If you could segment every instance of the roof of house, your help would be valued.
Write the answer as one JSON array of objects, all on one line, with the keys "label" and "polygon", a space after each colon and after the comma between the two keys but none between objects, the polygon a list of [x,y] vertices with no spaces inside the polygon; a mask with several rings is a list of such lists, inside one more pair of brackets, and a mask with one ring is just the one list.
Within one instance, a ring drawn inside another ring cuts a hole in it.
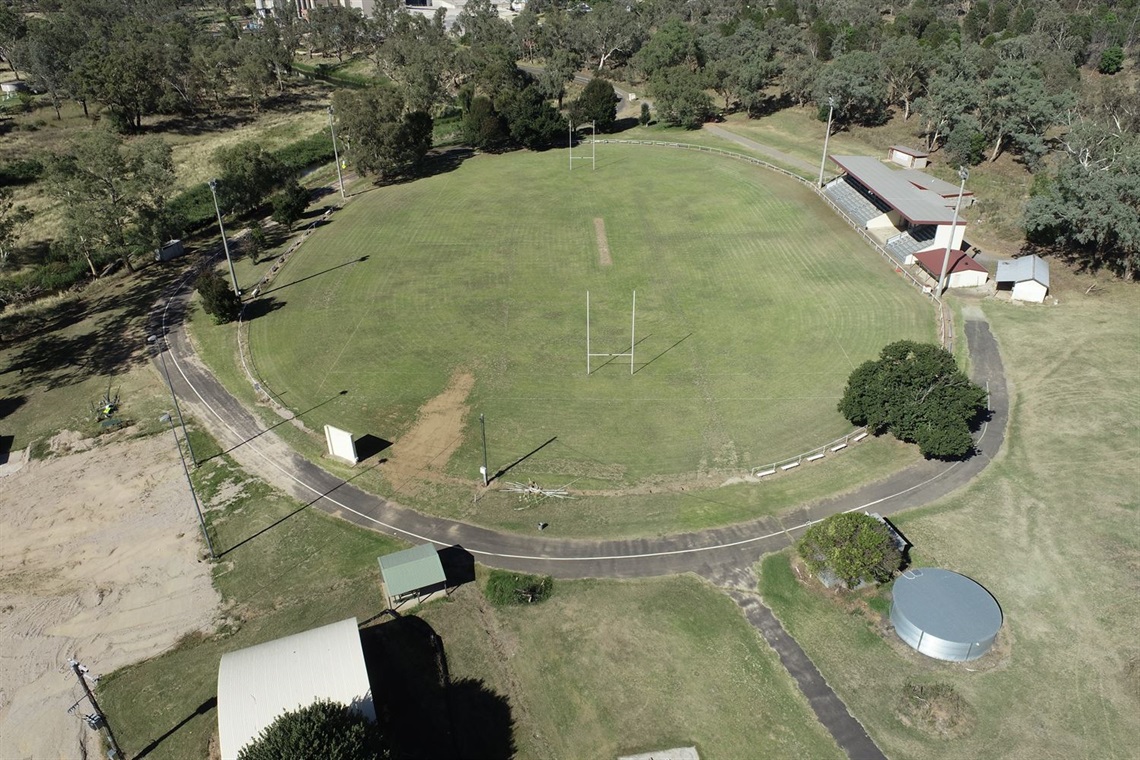
[{"label": "roof of house", "polygon": [[[912,224],[954,224],[953,208],[947,206],[944,197],[937,192],[916,186],[907,172],[892,170],[876,158],[864,156],[831,156],[832,160],[850,176],[856,179],[869,190],[894,208]],[[931,184],[929,175],[917,172],[925,180],[925,184]],[[957,223],[966,224],[960,216]]]},{"label": "roof of house", "polygon": [[231,760],[280,715],[325,699],[350,706],[371,720],[375,720],[375,711],[356,618],[349,619],[222,655],[219,667],[217,696],[220,749],[223,760]]},{"label": "roof of house", "polygon": [[446,578],[438,552],[432,544],[423,544],[412,548],[379,557],[378,562],[389,596],[396,596],[445,582]]},{"label": "roof of house", "polygon": [[1047,262],[1037,255],[1030,255],[1015,259],[998,261],[996,276],[997,283],[1010,282],[1019,282],[1033,280],[1049,288],[1049,270]]},{"label": "roof of house", "polygon": [[915,157],[928,157],[929,153],[926,151],[916,149],[901,145],[891,145],[891,150]]},{"label": "roof of house", "polygon": [[[963,251],[959,250],[951,250],[950,254],[948,272],[950,274],[967,271],[980,271],[988,274],[988,270]],[[915,258],[919,265],[933,276],[937,277],[941,276],[945,248],[942,249],[932,249],[915,254]]]}]

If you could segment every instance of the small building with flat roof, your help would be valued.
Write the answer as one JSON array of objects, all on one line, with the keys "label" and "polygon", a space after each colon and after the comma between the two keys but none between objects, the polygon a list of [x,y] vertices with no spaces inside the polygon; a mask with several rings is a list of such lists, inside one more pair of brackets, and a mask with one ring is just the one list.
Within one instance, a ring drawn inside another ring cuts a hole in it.
[{"label": "small building with flat roof", "polygon": [[222,760],[235,760],[242,749],[254,740],[281,715],[306,707],[318,701],[328,700],[348,706],[371,721],[375,721],[376,715],[356,617],[225,654],[221,658],[218,674],[217,697],[219,741]]},{"label": "small building with flat roof", "polygon": [[888,160],[901,165],[909,169],[921,169],[927,167],[929,154],[927,151],[915,149],[900,145],[894,145],[888,151]]},{"label": "small building with flat roof", "polygon": [[1002,260],[997,263],[996,283],[999,290],[1012,290],[1012,299],[1039,303],[1043,303],[1049,289],[1049,264],[1039,256],[1031,255],[1011,260]]},{"label": "small building with flat roof", "polygon": [[432,544],[423,544],[412,548],[379,557],[378,561],[389,607],[394,609],[404,602],[412,598],[419,598],[446,589],[446,577],[438,552]]},{"label": "small building with flat roof", "polygon": [[961,662],[978,659],[989,651],[1003,622],[1003,615],[999,604],[985,588],[968,577],[945,569],[922,568],[905,571],[894,581],[890,619],[899,637],[918,652],[936,659]]}]

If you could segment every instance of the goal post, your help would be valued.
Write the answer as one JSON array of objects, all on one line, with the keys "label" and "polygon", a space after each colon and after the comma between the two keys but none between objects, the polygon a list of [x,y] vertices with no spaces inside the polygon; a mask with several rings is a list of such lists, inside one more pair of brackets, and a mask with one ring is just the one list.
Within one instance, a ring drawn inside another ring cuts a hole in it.
[{"label": "goal post", "polygon": [[635,349],[636,341],[635,337],[636,331],[636,290],[632,291],[631,316],[631,328],[630,347],[627,352],[615,353],[600,353],[592,352],[591,341],[591,318],[590,293],[587,289],[586,294],[586,345],[587,375],[592,374],[592,358],[597,357],[615,358],[628,356],[630,360],[630,374],[633,375],[635,371]]}]

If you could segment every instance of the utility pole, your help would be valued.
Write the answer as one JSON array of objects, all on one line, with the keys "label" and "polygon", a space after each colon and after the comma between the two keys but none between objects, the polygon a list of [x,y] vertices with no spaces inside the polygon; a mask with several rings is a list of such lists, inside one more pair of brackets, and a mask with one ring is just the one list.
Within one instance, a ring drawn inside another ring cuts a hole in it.
[{"label": "utility pole", "polygon": [[342,200],[346,198],[345,194],[345,190],[338,150],[334,122],[334,110],[331,104],[328,108],[329,124],[334,152],[334,159],[336,163],[338,178],[339,189]]},{"label": "utility pole", "polygon": [[481,471],[484,486],[488,486],[489,482],[486,438],[485,427],[485,419],[484,414],[480,413],[480,420],[482,436],[483,458],[483,464]]},{"label": "utility pole", "polygon": [[231,276],[234,293],[240,297],[241,293],[238,284],[229,248],[217,198],[216,190],[218,182],[217,179],[210,179],[208,185],[211,191],[216,212],[224,250]]},{"label": "utility pole", "polygon": [[[178,417],[194,468],[197,469],[198,463],[188,433],[172,383],[165,358],[165,352],[169,346],[168,342],[164,339],[163,344],[159,351],[164,377],[165,377],[172,400],[175,411]],[[147,342],[157,347],[158,335],[151,335],[147,337]]]},{"label": "utility pole", "polygon": [[945,252],[937,288],[939,298],[943,295],[945,289],[944,285],[948,282],[948,278],[947,269],[949,265],[950,253],[953,246],[964,187],[969,175],[968,169],[964,166],[960,166],[958,173],[961,180],[960,191],[955,206],[952,225]]},{"label": "utility pole", "polygon": [[832,123],[832,118],[835,105],[835,98],[829,95],[828,99],[829,113],[826,132],[825,133],[825,140],[821,162],[818,183],[819,188],[823,186],[824,169],[826,161],[829,137]]},{"label": "utility pole", "polygon": [[101,710],[93,693],[87,683],[85,676],[87,669],[76,660],[70,659],[68,663],[84,691],[86,696],[94,710],[94,714],[85,716],[85,720],[92,729],[103,729],[111,748],[109,756],[112,760],[125,760],[125,756],[118,745],[106,716]]},{"label": "utility pole", "polygon": [[169,413],[164,413],[160,418],[160,422],[168,422],[177,447],[184,472],[192,497],[202,533],[209,552],[210,560],[217,559],[207,528],[198,498],[180,445],[174,425],[173,419]]}]

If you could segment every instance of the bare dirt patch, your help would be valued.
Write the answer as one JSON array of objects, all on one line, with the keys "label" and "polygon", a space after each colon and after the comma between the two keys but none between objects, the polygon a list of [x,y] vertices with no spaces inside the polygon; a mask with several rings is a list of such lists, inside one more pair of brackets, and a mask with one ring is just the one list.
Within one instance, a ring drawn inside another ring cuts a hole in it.
[{"label": "bare dirt patch", "polygon": [[442,475],[451,456],[461,443],[468,408],[465,403],[475,383],[474,375],[464,370],[454,374],[444,390],[421,407],[413,426],[393,444],[389,460],[384,466],[389,479],[398,490],[405,493],[415,493],[423,480],[437,478]]},{"label": "bare dirt patch", "polygon": [[969,733],[975,724],[975,713],[972,707],[951,685],[944,683],[925,684],[908,681],[905,685],[898,704],[897,717],[905,725],[914,727],[924,732],[942,739],[954,739]]},{"label": "bare dirt patch", "polygon": [[82,695],[66,661],[73,656],[99,674],[160,654],[188,633],[212,629],[221,599],[212,585],[209,564],[200,560],[197,522],[175,451],[166,440],[142,439],[105,444],[67,456],[32,462],[0,481],[0,642],[0,757],[100,757],[95,734],[66,710]]},{"label": "bare dirt patch", "polygon": [[599,262],[601,266],[609,266],[613,263],[606,232],[604,219],[595,217],[594,222],[597,244],[599,255]]}]

